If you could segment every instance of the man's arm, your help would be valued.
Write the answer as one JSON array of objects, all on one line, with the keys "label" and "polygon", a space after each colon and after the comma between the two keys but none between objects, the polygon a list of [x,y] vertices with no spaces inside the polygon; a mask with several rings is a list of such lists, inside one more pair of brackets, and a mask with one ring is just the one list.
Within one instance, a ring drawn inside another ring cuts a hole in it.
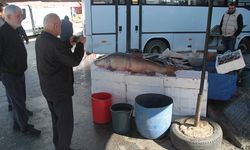
[{"label": "man's arm", "polygon": [[237,17],[237,21],[238,29],[237,30],[234,34],[235,37],[237,37],[241,32],[243,28],[243,18],[241,14]]},{"label": "man's arm", "polygon": [[69,67],[73,67],[79,65],[81,61],[84,54],[84,47],[82,43],[78,42],[76,45],[75,51],[73,52],[72,53],[71,48],[67,47],[66,45],[62,43],[63,44],[58,45],[57,49],[55,51],[55,59],[59,62]]},{"label": "man's arm", "polygon": [[222,34],[222,27],[224,15],[223,14],[220,24],[220,29],[219,27],[220,31],[220,34]]},{"label": "man's arm", "polygon": [[3,38],[1,34],[0,35],[0,62],[1,62],[3,51]]},{"label": "man's arm", "polygon": [[[3,49],[3,44],[2,40],[3,42],[2,37],[0,33],[0,67],[2,62],[1,62],[3,55],[2,57]],[[1,77],[1,69],[0,72],[0,82],[2,80]]]}]

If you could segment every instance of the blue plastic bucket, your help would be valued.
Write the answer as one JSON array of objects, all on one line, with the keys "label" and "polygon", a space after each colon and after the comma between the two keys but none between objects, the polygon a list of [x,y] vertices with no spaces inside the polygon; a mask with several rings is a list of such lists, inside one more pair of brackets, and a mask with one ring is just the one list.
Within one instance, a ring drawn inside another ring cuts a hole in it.
[{"label": "blue plastic bucket", "polygon": [[164,95],[158,94],[151,93],[147,94],[144,94],[140,95],[135,98],[135,118],[136,126],[140,134],[144,137],[150,139],[154,139],[158,138],[165,133],[170,126],[172,117],[172,106],[173,102],[172,98],[169,97]]}]

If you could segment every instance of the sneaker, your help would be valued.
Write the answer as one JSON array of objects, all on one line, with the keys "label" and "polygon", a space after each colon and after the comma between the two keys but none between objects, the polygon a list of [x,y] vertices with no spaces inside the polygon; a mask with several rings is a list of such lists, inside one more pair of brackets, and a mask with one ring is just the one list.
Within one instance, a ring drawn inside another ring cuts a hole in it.
[{"label": "sneaker", "polygon": [[27,109],[26,108],[26,112],[28,116],[33,116],[33,112]]},{"label": "sneaker", "polygon": [[8,105],[8,111],[12,111],[12,105]]},{"label": "sneaker", "polygon": [[35,137],[40,136],[41,132],[40,130],[36,129],[33,127],[28,127],[23,131],[21,132],[25,135],[32,136],[37,136]]}]

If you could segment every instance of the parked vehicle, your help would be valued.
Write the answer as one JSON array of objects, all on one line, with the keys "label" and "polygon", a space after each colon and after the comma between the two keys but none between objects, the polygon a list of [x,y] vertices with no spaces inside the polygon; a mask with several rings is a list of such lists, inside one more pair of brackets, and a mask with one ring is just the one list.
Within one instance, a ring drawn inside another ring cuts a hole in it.
[{"label": "parked vehicle", "polygon": [[24,20],[22,21],[22,25],[28,36],[31,36],[39,34],[43,29],[43,20],[45,16],[49,13],[56,13],[62,20],[66,15],[70,17],[70,19],[76,16],[77,12],[76,13],[76,8],[81,8],[79,3],[75,2],[16,2],[14,3],[8,3],[10,4],[14,4],[18,6],[22,9],[23,13]]},{"label": "parked vehicle", "polygon": [[[160,53],[167,48],[177,51],[182,51],[193,49],[200,50],[204,49],[208,10],[208,0],[134,0],[130,1],[120,0],[83,0],[83,10],[85,10],[85,34],[87,39],[86,48],[89,52],[102,53],[123,52],[127,52],[131,50],[139,50],[143,52],[151,53],[155,52]],[[221,45],[221,37],[219,33],[219,26],[222,16],[227,9],[227,5],[231,0],[214,0],[214,4],[211,29],[211,33],[209,45],[209,49],[218,49]],[[243,16],[244,27],[242,33],[237,37],[236,48],[244,49],[250,52],[250,21],[250,0],[237,0],[237,9]]]},{"label": "parked vehicle", "polygon": [[22,24],[22,25],[24,29],[25,30],[27,35],[30,36],[36,35],[40,33],[41,33],[41,32],[43,28],[42,20],[39,19],[43,17],[46,15],[44,14],[40,13],[38,14],[43,15],[38,17],[40,18],[36,20],[33,18],[38,16],[36,16],[36,12],[34,10],[37,10],[35,9],[33,10],[31,6],[30,5],[26,5],[24,6],[20,6],[23,12],[24,21],[23,19]]}]

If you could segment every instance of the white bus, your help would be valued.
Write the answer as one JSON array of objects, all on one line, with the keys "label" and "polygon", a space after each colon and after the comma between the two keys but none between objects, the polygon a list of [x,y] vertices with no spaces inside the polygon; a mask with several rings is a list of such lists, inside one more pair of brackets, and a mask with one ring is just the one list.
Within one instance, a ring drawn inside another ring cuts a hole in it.
[{"label": "white bus", "polygon": [[[84,18],[85,34],[87,41],[85,47],[88,52],[102,53],[123,52],[128,52],[131,50],[139,50],[143,52],[151,53],[156,52],[160,53],[167,48],[176,51],[184,51],[188,49],[188,45],[191,44],[193,49],[200,50],[204,49],[205,37],[208,12],[208,4],[207,0],[83,0],[83,10],[85,10]],[[211,33],[209,47],[215,49],[221,46],[221,39],[219,33],[219,26],[222,16],[228,8],[227,4],[232,1],[228,0],[214,0],[214,3],[211,28]],[[244,27],[242,32],[237,39],[235,48],[240,48],[250,51],[250,0],[236,0],[237,5],[237,9],[243,16]]]}]

